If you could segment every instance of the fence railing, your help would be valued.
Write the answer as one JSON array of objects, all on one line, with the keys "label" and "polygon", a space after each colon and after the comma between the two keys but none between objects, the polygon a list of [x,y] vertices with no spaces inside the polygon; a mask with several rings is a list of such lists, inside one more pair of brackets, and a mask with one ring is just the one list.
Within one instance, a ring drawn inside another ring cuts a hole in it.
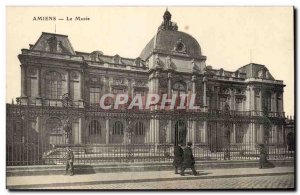
[{"label": "fence railing", "polygon": [[[74,153],[74,164],[93,164],[106,163],[141,162],[171,162],[174,156],[173,145],[171,144],[111,144],[107,145],[97,144],[84,144],[80,145],[69,145]],[[42,146],[35,143],[22,143],[20,142],[13,145],[7,144],[7,150],[6,155],[7,166],[45,165],[54,165],[63,164],[65,161],[64,156],[66,152],[66,145],[44,145]],[[217,147],[207,144],[197,144],[192,147],[195,159],[200,161],[203,160],[258,160],[260,152],[259,147],[248,144],[232,144],[225,146]],[[271,145],[266,146],[268,159],[294,159],[294,151],[289,151],[285,145]]]}]

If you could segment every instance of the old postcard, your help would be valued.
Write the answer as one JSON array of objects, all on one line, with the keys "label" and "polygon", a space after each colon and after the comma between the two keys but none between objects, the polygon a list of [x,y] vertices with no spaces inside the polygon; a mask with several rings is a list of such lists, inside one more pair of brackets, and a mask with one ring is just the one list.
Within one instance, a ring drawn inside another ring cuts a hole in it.
[{"label": "old postcard", "polygon": [[174,190],[191,189],[195,190],[210,189],[216,190],[229,189],[295,189],[295,177],[294,80],[294,8],[290,7],[19,7],[7,6],[7,37],[6,140],[6,187],[11,190],[48,189]]}]

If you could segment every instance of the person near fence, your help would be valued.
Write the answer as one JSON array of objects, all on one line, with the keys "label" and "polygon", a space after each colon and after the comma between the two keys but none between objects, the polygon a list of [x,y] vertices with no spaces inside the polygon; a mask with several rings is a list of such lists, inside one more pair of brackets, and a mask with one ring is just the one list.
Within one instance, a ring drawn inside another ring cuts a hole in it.
[{"label": "person near fence", "polygon": [[195,160],[192,152],[191,145],[192,147],[192,142],[188,142],[187,145],[187,147],[182,151],[184,151],[183,156],[183,161],[181,169],[181,176],[184,176],[184,172],[186,168],[191,168],[191,169],[193,173],[193,175],[197,175],[198,174],[196,170],[195,169]]},{"label": "person near fence", "polygon": [[69,174],[68,173],[69,168],[70,170],[70,175],[73,176],[74,174],[74,166],[73,164],[74,160],[74,156],[73,152],[70,147],[65,148],[67,149],[66,155],[63,157],[66,158],[66,171],[65,175]]},{"label": "person near fence", "polygon": [[272,168],[275,166],[272,163],[267,160],[267,150],[264,144],[259,144],[260,150],[259,166],[260,169],[267,168]]},{"label": "person near fence", "polygon": [[175,168],[175,174],[179,174],[178,172],[178,168],[181,168],[183,160],[183,149],[181,148],[181,144],[176,144],[174,147],[174,156],[173,165]]}]

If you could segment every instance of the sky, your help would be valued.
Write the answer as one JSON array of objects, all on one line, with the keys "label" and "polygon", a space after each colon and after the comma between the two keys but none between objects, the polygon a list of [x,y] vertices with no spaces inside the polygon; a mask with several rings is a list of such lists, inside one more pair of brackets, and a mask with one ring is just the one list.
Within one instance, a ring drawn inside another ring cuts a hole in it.
[{"label": "sky", "polygon": [[[167,7],[172,15],[172,21],[177,23],[179,30],[192,35],[200,44],[203,55],[207,56],[206,64],[216,69],[222,68],[226,70],[233,71],[251,62],[266,65],[276,80],[283,80],[285,85],[284,100],[284,108],[287,115],[294,115],[294,50],[293,7]],[[27,48],[36,42],[42,32],[56,33],[68,35],[72,45],[76,51],[89,52],[99,50],[108,55],[118,54],[122,57],[133,58],[138,57],[141,51],[155,34],[162,21],[162,17],[166,7],[7,7],[7,55],[6,102],[11,103],[12,99],[20,96],[21,90],[20,62],[17,57],[22,48]],[[65,19],[53,21],[34,21],[33,18],[39,16],[50,16]],[[83,21],[74,21],[76,16],[90,19]],[[67,22],[66,17],[74,19]]]}]

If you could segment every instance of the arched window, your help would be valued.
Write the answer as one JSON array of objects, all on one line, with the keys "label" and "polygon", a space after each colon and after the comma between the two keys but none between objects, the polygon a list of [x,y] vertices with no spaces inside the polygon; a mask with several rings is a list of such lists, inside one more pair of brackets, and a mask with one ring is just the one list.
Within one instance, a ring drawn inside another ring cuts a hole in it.
[{"label": "arched window", "polygon": [[61,120],[59,118],[51,117],[53,118],[49,118],[46,123],[46,128],[48,133],[51,134],[63,134],[63,128]]},{"label": "arched window", "polygon": [[116,121],[113,126],[113,130],[112,134],[115,135],[123,135],[123,126],[122,122],[118,121]]},{"label": "arched window", "polygon": [[135,126],[135,135],[140,136],[146,135],[145,134],[145,127],[143,123],[141,122],[137,122]]},{"label": "arched window", "polygon": [[53,71],[48,73],[47,73],[45,78],[46,84],[46,97],[50,99],[61,99],[62,93],[62,77],[60,73]]},{"label": "arched window", "polygon": [[89,136],[93,136],[98,135],[96,136],[101,136],[101,127],[99,121],[95,120],[92,120],[89,125]]}]

